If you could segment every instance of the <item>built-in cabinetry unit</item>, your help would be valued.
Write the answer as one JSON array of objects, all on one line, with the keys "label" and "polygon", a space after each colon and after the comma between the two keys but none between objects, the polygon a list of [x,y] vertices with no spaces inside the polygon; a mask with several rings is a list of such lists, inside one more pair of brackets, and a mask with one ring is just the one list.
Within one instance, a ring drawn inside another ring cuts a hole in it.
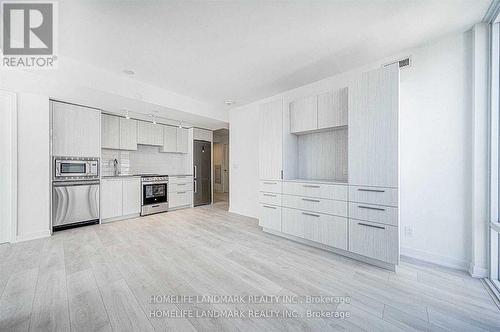
[{"label": "built-in cabinetry unit", "polygon": [[134,177],[117,177],[101,178],[101,221],[103,222],[129,218],[133,216],[139,216],[141,208],[141,181],[140,177]]},{"label": "built-in cabinetry unit", "polygon": [[159,146],[161,152],[180,153],[188,153],[188,129],[174,126],[158,124],[137,120],[124,118],[103,113],[101,117],[101,144],[103,149],[130,150],[137,150],[137,144]]},{"label": "built-in cabinetry unit", "polygon": [[169,175],[168,184],[168,202],[169,210],[192,206],[193,202],[193,177],[190,175]]},{"label": "built-in cabinetry unit", "polygon": [[364,74],[344,87],[293,100],[282,99],[261,105],[260,114],[260,173],[259,196],[260,214],[259,223],[265,231],[393,270],[399,261],[399,221],[398,124],[399,102],[399,69],[396,65],[378,69]]},{"label": "built-in cabinetry unit", "polygon": [[79,157],[100,157],[100,110],[62,102],[52,101],[51,104],[52,128],[52,156]]}]

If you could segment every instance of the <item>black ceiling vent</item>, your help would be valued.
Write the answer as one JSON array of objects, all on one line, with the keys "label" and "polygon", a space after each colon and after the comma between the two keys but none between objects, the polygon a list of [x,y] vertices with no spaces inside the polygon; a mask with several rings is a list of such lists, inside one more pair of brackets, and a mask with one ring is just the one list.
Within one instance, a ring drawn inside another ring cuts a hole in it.
[{"label": "black ceiling vent", "polygon": [[396,63],[400,64],[399,65],[399,68],[403,68],[410,67],[411,65],[411,57],[409,56],[398,60],[387,63],[383,65],[384,67],[392,65]]}]

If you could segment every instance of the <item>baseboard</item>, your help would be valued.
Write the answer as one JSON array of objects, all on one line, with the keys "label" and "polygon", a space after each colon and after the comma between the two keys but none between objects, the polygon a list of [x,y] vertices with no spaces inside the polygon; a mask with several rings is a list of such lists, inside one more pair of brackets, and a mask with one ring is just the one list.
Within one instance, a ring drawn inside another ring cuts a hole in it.
[{"label": "baseboard", "polygon": [[16,240],[16,242],[21,242],[33,240],[43,238],[52,236],[51,235],[50,229],[46,231],[37,232],[23,235],[17,235]]},{"label": "baseboard", "polygon": [[228,210],[229,213],[232,213],[237,214],[242,216],[251,218],[258,219],[258,217],[253,215],[249,215],[236,210],[232,209],[231,205],[229,205]]},{"label": "baseboard", "polygon": [[400,250],[401,256],[403,256],[434,264],[453,269],[469,272],[469,262],[450,257],[440,255],[410,248],[406,248],[402,247]]},{"label": "baseboard", "polygon": [[488,277],[488,269],[486,268],[478,267],[476,266],[472,263],[470,263],[469,269],[468,271],[470,275],[474,278],[484,278]]}]

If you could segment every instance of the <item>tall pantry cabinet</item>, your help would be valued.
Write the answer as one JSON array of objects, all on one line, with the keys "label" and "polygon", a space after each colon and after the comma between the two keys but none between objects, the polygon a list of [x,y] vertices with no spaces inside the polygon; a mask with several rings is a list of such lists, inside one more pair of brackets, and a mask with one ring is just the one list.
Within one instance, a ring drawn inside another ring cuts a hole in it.
[{"label": "tall pantry cabinet", "polygon": [[260,109],[260,169],[259,202],[260,212],[259,223],[264,231],[293,240],[336,252],[352,258],[393,270],[399,262],[399,71],[397,64],[365,73],[341,87],[292,100],[281,99],[263,104]]}]

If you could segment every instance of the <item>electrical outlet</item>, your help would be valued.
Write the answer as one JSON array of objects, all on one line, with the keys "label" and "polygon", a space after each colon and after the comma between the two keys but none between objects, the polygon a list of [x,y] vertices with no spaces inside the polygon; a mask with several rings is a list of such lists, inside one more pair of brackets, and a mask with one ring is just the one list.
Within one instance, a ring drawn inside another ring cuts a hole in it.
[{"label": "electrical outlet", "polygon": [[409,226],[405,226],[404,229],[405,237],[412,237],[413,233],[413,231],[411,227]]}]

